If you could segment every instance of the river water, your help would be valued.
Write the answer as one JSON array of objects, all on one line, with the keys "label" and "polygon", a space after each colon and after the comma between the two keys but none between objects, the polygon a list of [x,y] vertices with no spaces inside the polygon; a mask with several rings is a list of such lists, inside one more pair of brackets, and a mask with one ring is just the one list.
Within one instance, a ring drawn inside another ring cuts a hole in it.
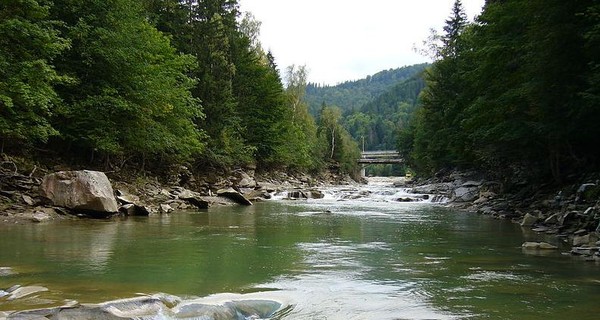
[{"label": "river water", "polygon": [[188,299],[223,301],[262,299],[278,301],[282,305],[272,319],[566,319],[600,319],[600,266],[593,262],[585,262],[563,255],[558,251],[543,255],[523,252],[520,246],[525,241],[545,240],[558,245],[560,241],[523,230],[518,225],[474,214],[464,213],[425,201],[407,203],[394,201],[404,193],[381,181],[368,186],[327,189],[326,199],[299,201],[272,200],[249,207],[221,207],[205,211],[107,221],[80,220],[67,222],[0,226],[0,267],[10,267],[11,273],[0,276],[0,290],[14,285],[47,287],[48,291],[12,301],[0,298],[0,311],[31,309],[61,305],[73,299],[85,304],[162,292]]}]

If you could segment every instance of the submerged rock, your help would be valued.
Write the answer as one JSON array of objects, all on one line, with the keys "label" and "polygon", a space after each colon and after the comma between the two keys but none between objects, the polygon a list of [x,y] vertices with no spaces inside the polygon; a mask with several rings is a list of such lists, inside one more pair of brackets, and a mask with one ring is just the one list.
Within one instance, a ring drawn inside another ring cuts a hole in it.
[{"label": "submerged rock", "polygon": [[23,287],[19,287],[15,289],[12,291],[8,291],[9,293],[7,300],[13,300],[20,299],[22,298],[36,293],[48,291],[48,288],[40,286],[27,286]]},{"label": "submerged rock", "polygon": [[558,247],[548,243],[544,242],[526,242],[522,244],[522,248],[525,250],[554,250],[558,249]]},{"label": "submerged rock", "polygon": [[6,319],[100,319],[104,320],[123,319],[201,319],[210,320],[265,319],[270,317],[283,307],[281,303],[270,300],[243,299],[218,302],[211,302],[201,298],[184,302],[178,297],[165,294],[156,294],[151,296],[145,296],[127,299],[116,300],[98,304],[75,305],[59,307],[16,312],[5,315]]},{"label": "submerged rock", "polygon": [[8,267],[0,267],[0,277],[9,276],[15,274],[15,273],[12,268]]}]

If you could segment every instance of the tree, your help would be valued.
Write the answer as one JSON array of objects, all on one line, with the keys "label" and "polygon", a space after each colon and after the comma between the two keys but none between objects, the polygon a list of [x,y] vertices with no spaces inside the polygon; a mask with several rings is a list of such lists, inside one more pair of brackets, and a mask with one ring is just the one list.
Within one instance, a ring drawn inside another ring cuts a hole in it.
[{"label": "tree", "polygon": [[7,0],[0,3],[0,136],[2,136],[2,153],[6,142],[10,144],[44,142],[50,137],[59,133],[52,125],[50,119],[55,112],[55,106],[60,101],[55,89],[55,85],[67,82],[68,78],[59,74],[53,66],[53,61],[58,55],[69,47],[69,42],[60,36],[56,28],[57,22],[49,18],[50,1],[18,0]]},{"label": "tree", "polygon": [[307,104],[303,101],[306,85],[307,70],[305,66],[298,67],[293,65],[286,68],[285,77],[286,81],[285,94],[287,107],[284,112],[284,116],[286,120],[283,124],[284,140],[287,142],[277,148],[278,158],[285,164],[293,168],[306,169],[318,169],[321,165],[315,145],[317,145],[316,126],[314,119],[309,113]]},{"label": "tree", "polygon": [[444,167],[458,164],[463,158],[465,152],[464,145],[465,139],[461,130],[460,116],[464,106],[463,95],[464,82],[462,68],[464,64],[464,47],[462,37],[467,25],[466,17],[460,0],[456,0],[453,5],[452,12],[444,27],[444,33],[441,37],[443,44],[436,54],[439,58],[425,74],[427,85],[421,94],[421,105],[415,128],[413,157],[415,167],[428,172],[434,171]]},{"label": "tree", "polygon": [[[237,39],[235,45],[234,62],[236,66],[236,72],[233,83],[233,89],[237,102],[237,112],[240,118],[243,138],[246,144],[255,150],[256,161],[261,165],[275,165],[279,164],[276,151],[278,147],[286,143],[284,139],[285,132],[286,100],[282,83],[276,68],[272,68],[257,40],[258,36],[260,23],[253,21],[242,21],[242,34]],[[247,15],[244,20],[254,19]]]},{"label": "tree", "polygon": [[143,159],[148,155],[159,155],[166,158],[188,159],[202,150],[202,134],[194,124],[194,120],[202,117],[200,105],[190,94],[189,90],[195,82],[184,74],[194,65],[193,57],[178,54],[170,44],[169,39],[148,23],[142,9],[135,0],[124,0],[95,1],[83,3],[67,0],[56,0],[52,12],[53,17],[64,22],[62,30],[74,45],[56,63],[59,70],[74,77],[77,83],[61,87],[59,91],[64,103],[59,116],[53,120],[61,132],[61,137],[66,143],[88,151],[92,154],[98,151],[107,161],[109,156],[136,156]]},{"label": "tree", "polygon": [[343,171],[350,173],[354,173],[358,167],[356,161],[360,156],[360,151],[356,143],[341,123],[342,117],[341,109],[337,107],[323,105],[319,119],[319,124],[317,132],[321,156],[325,162],[336,162],[340,164]]}]

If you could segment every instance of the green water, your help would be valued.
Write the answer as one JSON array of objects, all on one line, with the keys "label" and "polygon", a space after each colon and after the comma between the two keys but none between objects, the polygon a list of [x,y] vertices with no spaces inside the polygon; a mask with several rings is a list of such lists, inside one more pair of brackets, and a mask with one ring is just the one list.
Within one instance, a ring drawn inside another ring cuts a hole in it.
[{"label": "green water", "polygon": [[0,298],[0,311],[30,309],[61,305],[68,300],[94,303],[148,293],[163,292],[187,298],[233,293],[282,301],[290,308],[281,319],[566,319],[600,319],[600,266],[555,253],[544,256],[522,253],[520,246],[526,240],[558,241],[522,230],[518,225],[472,214],[461,213],[430,204],[389,202],[383,197],[340,202],[337,198],[299,202],[272,201],[249,207],[212,208],[208,211],[106,221],[81,220],[69,222],[0,226],[0,267],[11,267],[15,274],[0,277],[0,290],[16,285],[42,285],[50,290],[15,301]]}]

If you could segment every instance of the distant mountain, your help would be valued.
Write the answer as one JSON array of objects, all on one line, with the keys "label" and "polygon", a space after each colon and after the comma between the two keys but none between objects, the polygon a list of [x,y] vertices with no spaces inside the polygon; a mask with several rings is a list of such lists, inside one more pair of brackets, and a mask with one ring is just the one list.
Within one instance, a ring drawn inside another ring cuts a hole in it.
[{"label": "distant mountain", "polygon": [[329,106],[337,106],[346,114],[356,111],[385,93],[398,84],[412,78],[423,71],[429,64],[424,63],[395,69],[385,70],[377,73],[364,79],[353,81],[347,81],[334,86],[324,86],[312,83],[308,83],[305,99],[309,106],[310,113],[317,117],[323,103]]},{"label": "distant mountain", "polygon": [[[359,111],[346,115],[346,121],[350,134],[358,140],[365,136],[367,149],[372,150],[392,150],[396,148],[397,129],[407,125],[413,116],[418,103],[418,97],[425,86],[425,82],[423,78],[423,71],[417,74],[411,78],[397,84],[370,102],[362,106]],[[357,117],[360,118],[365,118],[369,120],[369,124],[368,128],[360,129],[360,127],[350,126]]]}]

